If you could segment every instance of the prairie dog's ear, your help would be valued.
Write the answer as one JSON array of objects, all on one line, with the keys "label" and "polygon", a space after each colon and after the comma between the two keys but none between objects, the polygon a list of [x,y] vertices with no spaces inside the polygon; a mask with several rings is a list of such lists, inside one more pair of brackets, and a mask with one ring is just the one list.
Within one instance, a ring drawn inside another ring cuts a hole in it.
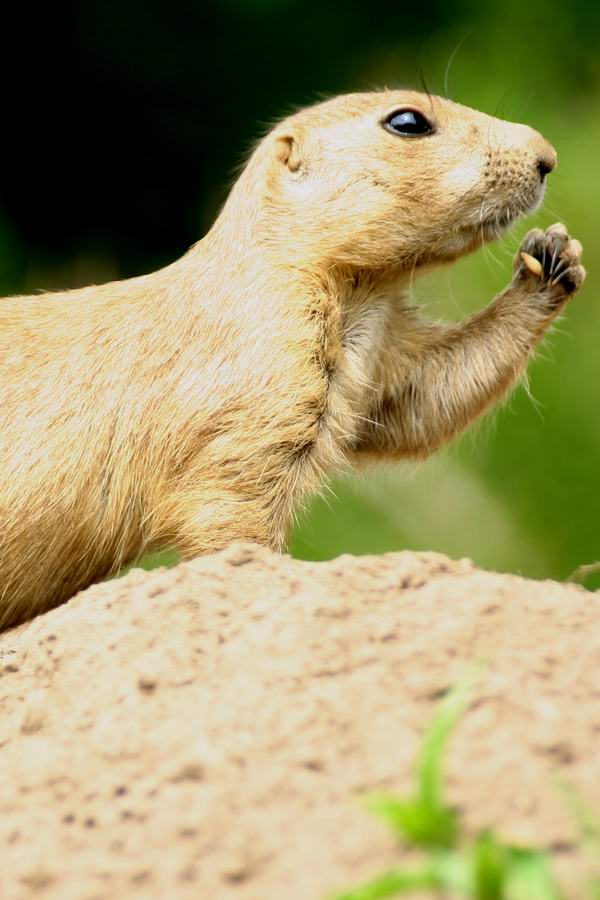
[{"label": "prairie dog's ear", "polygon": [[303,163],[302,148],[299,134],[289,132],[278,135],[276,139],[276,154],[279,161],[285,165],[292,172],[297,172],[301,167]]}]

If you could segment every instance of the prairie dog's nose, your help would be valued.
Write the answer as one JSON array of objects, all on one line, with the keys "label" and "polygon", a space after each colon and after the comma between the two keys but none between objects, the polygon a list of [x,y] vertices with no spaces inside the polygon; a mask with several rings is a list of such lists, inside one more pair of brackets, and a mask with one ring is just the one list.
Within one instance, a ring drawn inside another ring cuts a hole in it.
[{"label": "prairie dog's nose", "polygon": [[540,142],[542,145],[538,150],[537,166],[541,179],[544,180],[545,176],[553,170],[557,161],[557,154],[553,147],[546,141],[542,138]]},{"label": "prairie dog's nose", "polygon": [[522,156],[523,161],[527,160],[527,165],[532,164],[536,168],[541,180],[555,168],[557,160],[556,152],[550,143],[537,131],[526,125],[495,120],[495,127],[492,132],[497,142],[498,146],[506,151],[510,151]]}]

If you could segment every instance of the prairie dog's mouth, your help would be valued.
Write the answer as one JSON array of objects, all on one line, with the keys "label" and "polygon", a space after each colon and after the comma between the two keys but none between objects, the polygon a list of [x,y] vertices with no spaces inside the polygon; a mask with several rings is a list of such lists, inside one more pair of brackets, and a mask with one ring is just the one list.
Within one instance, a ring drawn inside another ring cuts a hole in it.
[{"label": "prairie dog's mouth", "polygon": [[455,234],[465,245],[465,252],[469,252],[476,246],[497,240],[504,236],[516,222],[520,218],[525,214],[522,210],[508,207],[494,214],[480,217],[479,221],[475,221],[459,226]]},{"label": "prairie dog's mouth", "polygon": [[438,262],[449,262],[475,251],[484,245],[502,238],[519,219],[534,212],[541,201],[541,194],[534,202],[526,203],[522,201],[502,206],[493,212],[482,210],[479,216],[474,216],[471,220],[448,230],[442,241],[421,256],[420,264],[425,265]]},{"label": "prairie dog's mouth", "polygon": [[518,209],[508,207],[494,215],[483,218],[477,226],[474,226],[470,229],[489,240],[494,240],[503,236],[517,220],[527,213]]},{"label": "prairie dog's mouth", "polygon": [[493,212],[482,210],[478,220],[462,227],[461,231],[478,237],[486,241],[490,241],[498,239],[504,235],[518,220],[535,212],[541,204],[544,196],[543,185],[541,190],[537,191],[534,197],[519,198],[511,203],[506,203]]},{"label": "prairie dog's mouth", "polygon": [[422,248],[417,257],[416,265],[420,267],[450,262],[475,251],[485,245],[503,237],[518,220],[533,213],[541,204],[544,194],[543,186],[541,189],[524,191],[519,195],[512,197],[510,201],[500,202],[494,207],[493,203],[482,202],[479,210],[472,210],[460,222],[448,223],[447,229],[440,235],[439,231],[430,245]]}]

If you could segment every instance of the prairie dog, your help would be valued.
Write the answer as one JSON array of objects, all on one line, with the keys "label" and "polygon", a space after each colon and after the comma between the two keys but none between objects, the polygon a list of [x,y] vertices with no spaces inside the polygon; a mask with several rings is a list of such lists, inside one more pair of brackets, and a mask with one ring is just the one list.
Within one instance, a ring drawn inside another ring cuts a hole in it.
[{"label": "prairie dog", "polygon": [[453,261],[497,237],[541,202],[545,176],[555,167],[556,153],[542,136],[527,126],[501,121],[443,99],[407,90],[345,95],[303,110],[281,122],[256,147],[210,232],[180,260],[149,276],[66,292],[0,300],[0,627],[9,627],[42,612],[151,549],[174,545],[186,558],[210,552],[240,538],[282,548],[294,507],[336,467],[370,458],[425,458],[472,422],[517,380],[541,335],[584,281],[580,246],[561,225],[527,234],[521,249],[543,266],[537,275],[518,254],[511,283],[486,308],[459,325],[427,321],[408,301],[410,281],[429,267]]}]

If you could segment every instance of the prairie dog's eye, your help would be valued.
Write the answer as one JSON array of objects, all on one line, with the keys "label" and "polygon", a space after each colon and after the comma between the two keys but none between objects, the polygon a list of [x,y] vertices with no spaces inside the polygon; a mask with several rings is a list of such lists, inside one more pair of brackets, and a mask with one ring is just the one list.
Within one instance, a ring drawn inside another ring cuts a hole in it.
[{"label": "prairie dog's eye", "polygon": [[419,111],[408,109],[398,110],[390,114],[383,123],[384,128],[393,134],[408,137],[417,137],[433,133],[433,127],[426,117]]}]

